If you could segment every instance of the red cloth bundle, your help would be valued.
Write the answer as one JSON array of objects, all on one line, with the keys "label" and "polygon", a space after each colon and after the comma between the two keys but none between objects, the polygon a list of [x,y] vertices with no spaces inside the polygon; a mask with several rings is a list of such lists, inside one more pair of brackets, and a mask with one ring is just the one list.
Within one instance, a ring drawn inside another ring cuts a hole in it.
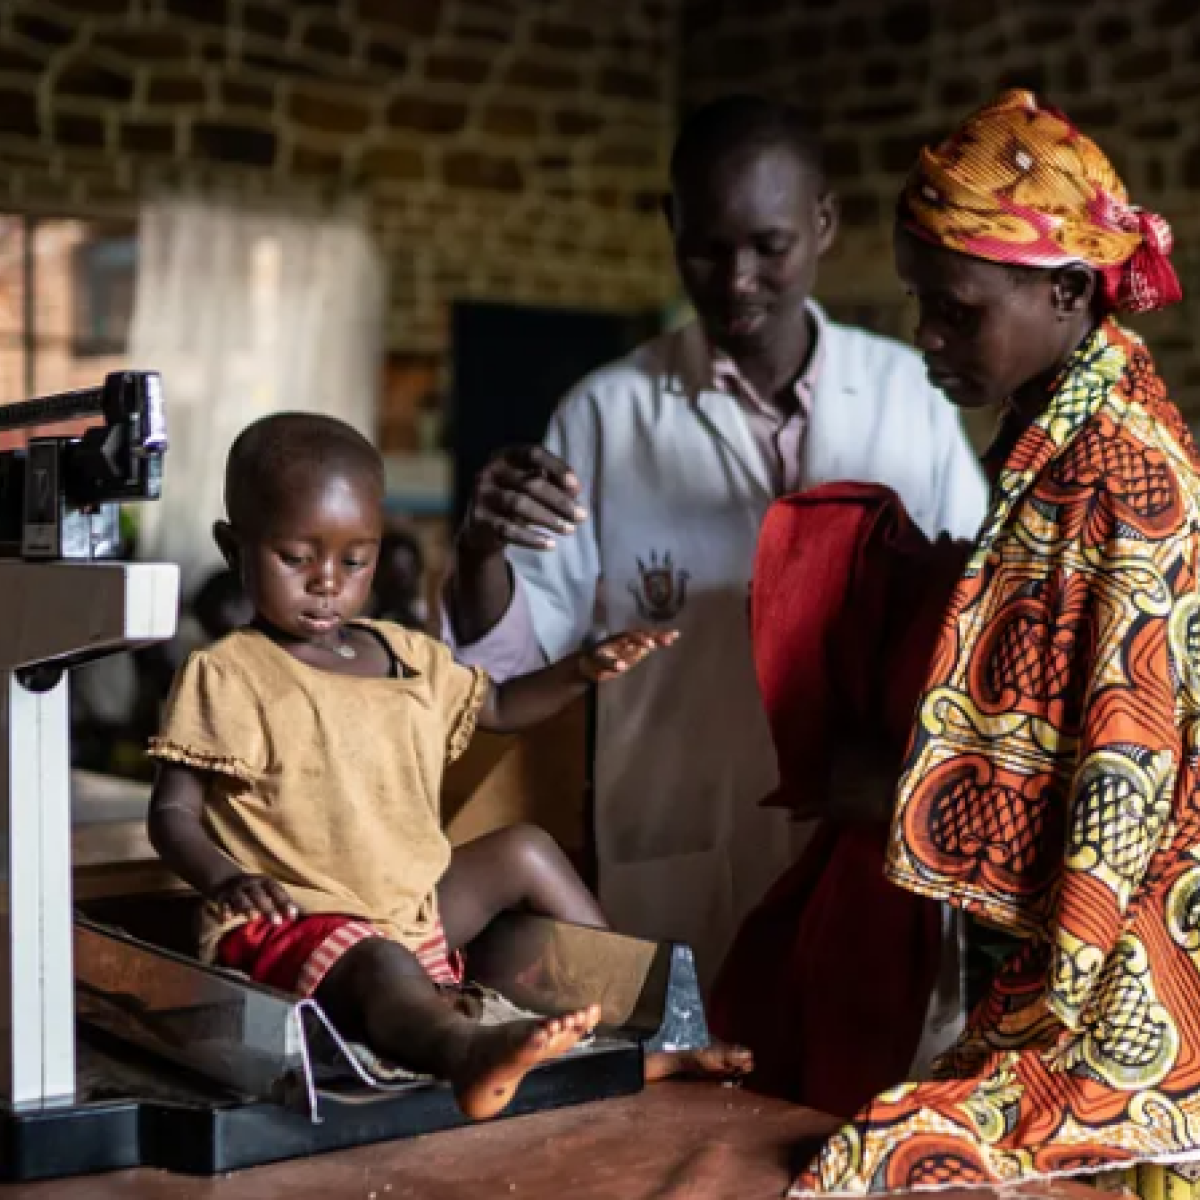
[{"label": "red cloth bundle", "polygon": [[775,741],[781,784],[764,803],[788,807],[800,818],[823,817],[805,853],[746,919],[717,979],[710,1008],[715,1033],[752,1048],[757,1062],[752,1087],[847,1118],[875,1094],[904,1078],[916,1052],[940,960],[940,916],[936,905],[892,886],[882,877],[889,789],[882,785],[867,808],[842,805],[831,784],[838,755],[874,761],[888,780],[898,771],[940,623],[970,547],[944,539],[932,544],[909,519],[895,493],[876,485],[835,484],[780,500],[772,506],[762,527],[752,590],[753,641],[759,684]]}]

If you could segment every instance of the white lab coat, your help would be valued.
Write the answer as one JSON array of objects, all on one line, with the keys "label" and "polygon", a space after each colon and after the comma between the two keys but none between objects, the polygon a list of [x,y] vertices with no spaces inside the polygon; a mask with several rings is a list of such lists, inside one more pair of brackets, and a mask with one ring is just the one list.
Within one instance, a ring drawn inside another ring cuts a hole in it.
[{"label": "white lab coat", "polygon": [[[775,757],[755,678],[748,620],[749,587],[760,523],[774,498],[771,477],[735,397],[713,389],[705,340],[695,324],[656,339],[585,379],[565,398],[552,420],[545,444],[578,474],[590,519],[549,553],[516,551],[511,554],[541,648],[551,661],[573,650],[597,627],[613,632],[650,625],[681,630],[680,642],[600,691],[595,769],[595,816],[602,905],[615,927],[641,936],[682,940],[695,948],[702,978],[709,982],[745,914],[796,857],[796,828],[785,814],[758,805],[777,785]],[[832,323],[813,305],[823,355],[804,447],[804,486],[843,480],[885,483],[896,491],[923,530],[974,538],[985,507],[985,485],[954,410],[928,382],[919,356],[891,340]]]}]

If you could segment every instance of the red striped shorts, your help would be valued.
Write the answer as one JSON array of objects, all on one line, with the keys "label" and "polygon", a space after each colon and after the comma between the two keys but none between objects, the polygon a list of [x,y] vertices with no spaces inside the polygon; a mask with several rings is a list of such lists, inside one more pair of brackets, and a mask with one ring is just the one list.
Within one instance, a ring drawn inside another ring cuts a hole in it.
[{"label": "red striped shorts", "polygon": [[[386,936],[368,922],[341,914],[302,916],[276,925],[261,917],[236,928],[221,939],[216,954],[218,965],[242,972],[256,982],[303,998],[312,996],[335,963],[356,944],[369,938]],[[461,955],[449,951],[440,918],[434,932],[414,953],[434,984],[457,985],[463,981]]]}]

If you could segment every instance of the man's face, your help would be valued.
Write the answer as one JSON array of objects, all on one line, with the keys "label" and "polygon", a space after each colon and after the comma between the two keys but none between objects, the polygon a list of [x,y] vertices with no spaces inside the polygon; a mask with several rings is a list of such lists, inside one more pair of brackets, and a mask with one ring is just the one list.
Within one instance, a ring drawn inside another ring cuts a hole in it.
[{"label": "man's face", "polygon": [[836,233],[836,202],[797,154],[785,145],[768,145],[723,152],[705,164],[692,166],[676,183],[668,207],[678,269],[685,288],[711,341],[732,354],[768,343],[783,330],[790,336],[815,283],[818,259],[829,248]]}]

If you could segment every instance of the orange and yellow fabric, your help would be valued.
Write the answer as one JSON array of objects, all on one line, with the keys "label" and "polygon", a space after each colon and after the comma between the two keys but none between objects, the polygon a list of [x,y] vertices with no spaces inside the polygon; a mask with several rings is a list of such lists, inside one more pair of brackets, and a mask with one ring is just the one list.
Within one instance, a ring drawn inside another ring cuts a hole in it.
[{"label": "orange and yellow fabric", "polygon": [[1081,261],[1099,270],[1109,310],[1141,312],[1164,307],[1181,299],[1181,288],[1168,258],[1172,247],[1171,229],[1162,217],[1129,203],[1126,189],[1104,153],[1060,112],[1043,105],[1028,91],[1012,90],[977,112],[937,148],[925,148],[906,184],[901,202],[902,220],[914,232],[952,250],[994,262],[1047,269]]},{"label": "orange and yellow fabric", "polygon": [[1002,966],[960,1041],[928,1080],[881,1094],[824,1147],[793,1192],[854,1193],[1084,1173],[1200,1153],[1200,458],[1141,343],[1109,322],[1078,350],[1048,409],[1021,436],[998,476],[993,507],[942,628],[898,794],[886,872],[897,885],[947,902],[1024,941],[1021,949]]},{"label": "orange and yellow fabric", "polygon": [[[1109,318],[1075,351],[1040,416],[1022,428],[1014,412],[996,439],[991,509],[941,629],[898,791],[885,871],[892,883],[945,902],[1017,941],[968,1019],[967,1031],[927,1078],[880,1094],[824,1145],[791,1194],[855,1194],[1083,1175],[1106,1187],[1134,1187],[1146,1199],[1191,1197],[1200,1151],[1200,457],[1143,344]],[[1103,272],[1111,308],[1157,308],[1179,293],[1156,218],[1131,208],[1100,151],[1025,94],[1013,94],[973,117],[953,139],[921,159],[902,201],[901,220],[938,244],[991,260],[1034,265],[1083,260]]]}]

